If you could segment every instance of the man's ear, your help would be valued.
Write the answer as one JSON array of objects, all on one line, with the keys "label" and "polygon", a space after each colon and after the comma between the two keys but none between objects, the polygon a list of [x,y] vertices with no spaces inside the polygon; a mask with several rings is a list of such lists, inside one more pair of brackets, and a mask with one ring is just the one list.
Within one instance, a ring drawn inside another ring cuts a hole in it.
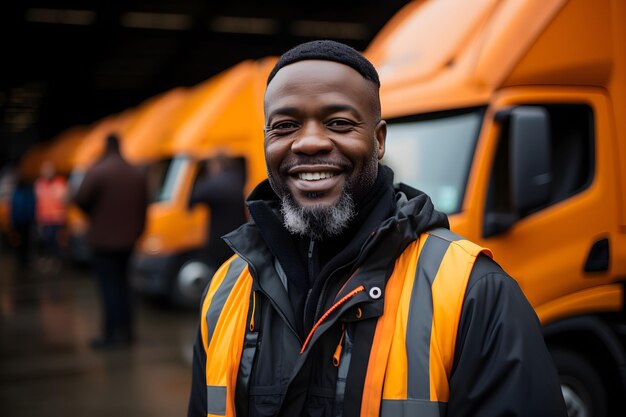
[{"label": "man's ear", "polygon": [[387,125],[385,120],[380,120],[375,128],[375,138],[377,143],[378,151],[378,160],[381,160],[383,158],[385,151],[386,138],[387,130]]}]

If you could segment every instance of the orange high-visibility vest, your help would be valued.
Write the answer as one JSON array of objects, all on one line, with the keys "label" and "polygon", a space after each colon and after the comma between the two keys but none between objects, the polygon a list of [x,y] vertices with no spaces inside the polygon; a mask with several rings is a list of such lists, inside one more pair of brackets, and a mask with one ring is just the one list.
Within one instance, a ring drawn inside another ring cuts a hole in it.
[{"label": "orange high-visibility vest", "polygon": [[[491,257],[491,252],[444,229],[436,229],[423,234],[408,246],[396,261],[394,269],[385,287],[384,313],[379,317],[370,354],[362,398],[361,417],[444,416],[449,394],[449,379],[454,359],[456,336],[468,280],[477,256],[482,252]],[[206,373],[208,416],[235,416],[235,389],[249,311],[255,308],[254,299],[251,295],[252,279],[246,262],[234,255],[215,274],[203,303],[201,329],[206,357]]]},{"label": "orange high-visibility vest", "polygon": [[49,180],[45,179],[38,179],[35,183],[36,205],[36,216],[37,222],[41,225],[65,225],[67,212],[66,202],[67,184],[64,178],[58,176]]}]

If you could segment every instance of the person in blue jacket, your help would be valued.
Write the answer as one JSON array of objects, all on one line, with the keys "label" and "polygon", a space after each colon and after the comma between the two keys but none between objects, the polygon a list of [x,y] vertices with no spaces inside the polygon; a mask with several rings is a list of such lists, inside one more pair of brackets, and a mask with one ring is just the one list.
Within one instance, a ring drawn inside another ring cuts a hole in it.
[{"label": "person in blue jacket", "polygon": [[33,187],[23,176],[18,174],[18,178],[11,197],[10,212],[10,221],[12,230],[15,235],[15,243],[17,254],[18,265],[20,269],[25,269],[29,264],[31,260],[31,252],[32,232],[35,221],[35,215],[36,199]]}]

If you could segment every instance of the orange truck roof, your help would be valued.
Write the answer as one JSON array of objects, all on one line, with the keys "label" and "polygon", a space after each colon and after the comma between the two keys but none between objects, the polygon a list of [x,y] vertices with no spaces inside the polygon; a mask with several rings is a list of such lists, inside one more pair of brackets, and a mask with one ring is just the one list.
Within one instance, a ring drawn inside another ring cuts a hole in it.
[{"label": "orange truck roof", "polygon": [[85,126],[77,126],[68,129],[52,140],[47,157],[47,159],[51,160],[55,165],[57,172],[67,175],[73,170],[73,156],[83,142],[87,129]]},{"label": "orange truck roof", "polygon": [[[550,21],[566,3],[567,0],[515,1],[480,0],[469,2],[458,0],[443,0],[439,1],[423,1],[411,3],[389,22],[372,42],[365,52],[379,70],[382,84],[381,97],[385,117],[449,108],[468,107],[487,103],[491,93],[511,77],[514,68],[520,68],[518,64]],[[558,62],[560,57],[556,56],[546,61],[557,73],[576,62]],[[527,76],[520,73],[516,82],[528,81]]]},{"label": "orange truck roof", "polygon": [[82,126],[74,126],[62,132],[48,142],[38,144],[30,148],[24,155],[20,163],[19,170],[21,174],[31,181],[38,177],[42,163],[46,161],[50,161],[54,164],[56,172],[60,174],[66,175],[70,173],[73,167],[73,155],[80,146],[86,132],[86,127]]},{"label": "orange truck roof", "polygon": [[122,154],[132,163],[144,163],[151,162],[172,154],[171,139],[169,126],[177,109],[183,105],[189,94],[188,89],[184,88],[176,88],[151,98],[139,105],[133,117],[120,129],[121,147]]},{"label": "orange truck roof", "polygon": [[173,141],[172,146],[176,152],[190,155],[196,158],[205,158],[220,152],[236,156],[243,156],[247,158],[250,186],[265,178],[266,173],[263,155],[263,96],[267,77],[276,60],[275,58],[267,58],[257,61],[247,60],[221,73],[195,88],[180,110],[172,132]]}]

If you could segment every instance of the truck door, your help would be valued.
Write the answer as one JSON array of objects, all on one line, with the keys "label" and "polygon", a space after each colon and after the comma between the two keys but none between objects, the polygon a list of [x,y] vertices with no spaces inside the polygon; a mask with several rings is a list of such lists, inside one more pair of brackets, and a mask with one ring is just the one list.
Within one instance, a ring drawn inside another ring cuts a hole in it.
[{"label": "truck door", "polygon": [[[538,88],[534,89],[511,89],[501,93],[490,110],[495,119],[492,135],[491,164],[487,164],[482,225],[483,244],[492,249],[501,265],[518,281],[544,323],[568,316],[594,310],[618,311],[621,304],[621,291],[607,286],[614,278],[611,268],[611,245],[616,241],[617,225],[616,176],[608,100],[602,91],[590,89]],[[525,125],[530,122],[519,116],[521,109],[530,109],[530,114],[542,115],[546,142],[537,141],[538,132]]]}]

